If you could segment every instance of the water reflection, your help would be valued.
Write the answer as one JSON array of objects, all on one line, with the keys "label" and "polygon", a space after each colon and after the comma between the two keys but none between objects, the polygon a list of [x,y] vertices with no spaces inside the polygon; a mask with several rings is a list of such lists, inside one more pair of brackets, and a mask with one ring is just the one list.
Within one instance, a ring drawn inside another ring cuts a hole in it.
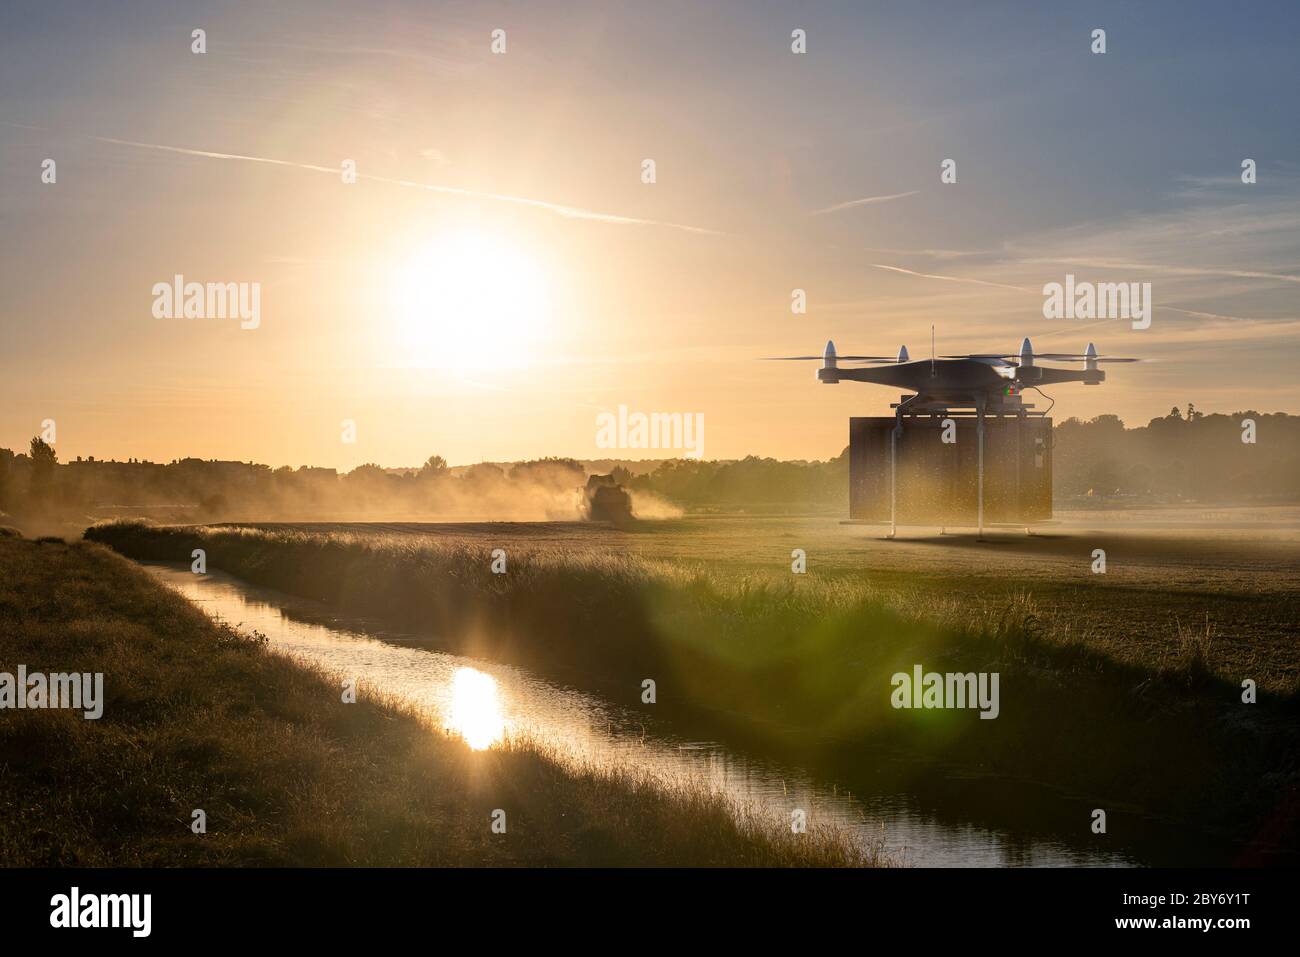
[{"label": "water reflection", "polygon": [[483,750],[503,739],[506,727],[496,681],[489,675],[470,667],[460,667],[454,672],[451,682],[451,701],[446,721],[447,730],[461,737],[473,750]]},{"label": "water reflection", "polygon": [[822,783],[798,767],[736,752],[715,742],[686,740],[656,725],[632,700],[627,708],[545,680],[515,667],[427,650],[427,640],[333,618],[321,604],[241,582],[220,572],[198,577],[185,568],[149,564],[148,570],[214,616],[267,635],[272,647],[340,675],[360,677],[366,685],[424,712],[439,726],[480,751],[509,738],[532,739],[557,759],[576,766],[629,773],[666,786],[690,785],[721,793],[764,817],[788,827],[792,808],[805,810],[809,825],[828,824],[841,827],[866,847],[880,848],[895,861],[925,866],[1104,866],[1131,863],[1121,854],[1006,832],[974,823],[938,821],[909,794],[889,793],[857,796],[838,786]]}]

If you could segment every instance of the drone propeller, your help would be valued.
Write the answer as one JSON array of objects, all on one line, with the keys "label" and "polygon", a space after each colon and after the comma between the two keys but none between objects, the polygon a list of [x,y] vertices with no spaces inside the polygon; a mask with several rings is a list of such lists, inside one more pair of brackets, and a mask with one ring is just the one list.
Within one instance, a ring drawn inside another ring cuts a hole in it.
[{"label": "drone propeller", "polygon": [[[1135,362],[1150,361],[1138,358],[1099,356],[1089,356],[1085,354],[1050,353],[1040,353],[1032,355],[1035,360],[1062,361],[1084,361],[1091,358],[1099,362]],[[1017,354],[968,354],[964,355],[945,355],[940,358],[953,359],[999,359],[1016,361],[1022,357]]]},{"label": "drone propeller", "polygon": [[[833,356],[842,361],[886,361],[892,363],[896,361],[895,357],[841,355]],[[824,354],[814,356],[762,357],[763,361],[820,361],[824,359]]]},{"label": "drone propeller", "polygon": [[[1091,342],[1085,353],[1048,353],[1034,355],[1030,341],[1027,337],[1023,340],[1020,353],[980,353],[943,355],[943,359],[995,360],[1011,366],[1031,367],[1035,360],[1066,362],[1081,361],[1089,363],[1089,369],[1095,368],[1095,363],[1151,361],[1137,358],[1106,356],[1099,356]],[[830,368],[837,361],[857,363],[905,363],[911,360],[904,345],[896,356],[836,355],[833,342],[828,342],[825,352],[821,355],[773,357],[763,357],[768,361],[823,361]]]}]

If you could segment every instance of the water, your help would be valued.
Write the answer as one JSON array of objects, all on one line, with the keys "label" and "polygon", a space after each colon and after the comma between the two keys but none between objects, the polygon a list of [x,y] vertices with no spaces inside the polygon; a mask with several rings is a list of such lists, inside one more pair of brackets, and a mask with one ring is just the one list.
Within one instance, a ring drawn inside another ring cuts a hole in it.
[{"label": "water", "polygon": [[[944,802],[907,793],[854,794],[846,785],[852,773],[827,779],[786,763],[743,753],[713,741],[688,739],[638,713],[511,666],[429,650],[427,638],[392,632],[364,621],[339,619],[318,603],[246,583],[218,571],[201,576],[173,566],[146,565],[150,572],[213,616],[266,635],[272,648],[408,702],[475,749],[487,748],[509,736],[528,735],[558,752],[563,759],[604,768],[632,768],[671,783],[688,781],[716,789],[774,819],[789,823],[793,809],[805,810],[809,824],[834,823],[899,862],[919,866],[1123,866],[1140,862],[1127,854],[1089,849],[1082,834],[1077,845],[1065,842],[1037,820],[1034,825],[995,827],[959,819]],[[940,782],[938,791],[949,795],[948,805],[989,805],[991,817],[1011,804],[1025,805],[1024,786],[995,782],[954,777]],[[1087,810],[1051,795],[1042,800],[1085,835]],[[864,755],[872,770],[896,769],[897,758]]]}]

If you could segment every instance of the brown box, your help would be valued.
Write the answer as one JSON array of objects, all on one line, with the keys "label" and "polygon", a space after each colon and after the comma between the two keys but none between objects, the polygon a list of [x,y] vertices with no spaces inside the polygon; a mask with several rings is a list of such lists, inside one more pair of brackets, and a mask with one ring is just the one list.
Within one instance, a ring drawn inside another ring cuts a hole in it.
[{"label": "brown box", "polygon": [[[977,421],[974,416],[953,414],[949,416],[904,416],[902,433],[897,440],[897,524],[941,525],[977,525],[978,515],[978,454]],[[1052,421],[1045,416],[985,416],[984,439],[984,523],[989,524],[1021,524],[1049,520],[1052,513]],[[890,522],[890,438],[896,424],[895,417],[854,417],[850,419],[850,519],[871,522]],[[945,419],[955,422],[955,443],[943,443]]]}]

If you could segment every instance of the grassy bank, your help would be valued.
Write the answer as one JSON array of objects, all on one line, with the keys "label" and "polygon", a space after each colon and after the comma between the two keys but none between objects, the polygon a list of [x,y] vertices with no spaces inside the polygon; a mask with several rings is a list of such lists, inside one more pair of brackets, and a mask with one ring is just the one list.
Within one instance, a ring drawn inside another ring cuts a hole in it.
[{"label": "grassy bank", "polygon": [[[1043,613],[1030,593],[1013,592],[983,601],[920,590],[903,598],[839,576],[717,575],[701,564],[657,562],[580,548],[508,546],[506,574],[494,574],[487,545],[410,537],[381,538],[240,529],[157,529],[133,523],[92,528],[86,535],[136,558],[188,562],[193,548],[205,548],[209,565],[244,578],[438,637],[447,649],[579,677],[631,707],[639,707],[642,679],[656,680],[659,708],[703,706],[753,725],[805,730],[807,746],[851,755],[865,743],[901,750],[925,761],[1047,783],[1108,807],[1132,807],[1246,844],[1265,828],[1271,840],[1294,843],[1298,743],[1296,693],[1268,691],[1255,706],[1242,703],[1239,681],[1215,671],[1213,626],[1187,622],[1173,651],[1144,661],[1120,660],[1089,642],[1072,621]],[[918,664],[928,671],[1000,673],[1001,712],[997,720],[981,720],[974,710],[897,710],[890,706],[891,676]],[[1257,682],[1272,689],[1261,660]]]},{"label": "grassy bank", "polygon": [[[525,743],[476,753],[389,703],[369,697],[344,705],[337,682],[267,650],[263,642],[218,623],[117,555],[94,544],[31,541],[0,535],[0,671],[104,672],[104,712],[97,721],[68,710],[0,710],[0,865],[596,865],[644,864],[831,865],[870,863],[828,830],[793,836],[786,827],[738,813],[717,796],[685,789],[667,793],[633,777],[573,772]],[[491,834],[490,815],[497,807],[506,811],[507,833]],[[191,813],[199,807],[207,813],[207,834],[191,833]]]}]

